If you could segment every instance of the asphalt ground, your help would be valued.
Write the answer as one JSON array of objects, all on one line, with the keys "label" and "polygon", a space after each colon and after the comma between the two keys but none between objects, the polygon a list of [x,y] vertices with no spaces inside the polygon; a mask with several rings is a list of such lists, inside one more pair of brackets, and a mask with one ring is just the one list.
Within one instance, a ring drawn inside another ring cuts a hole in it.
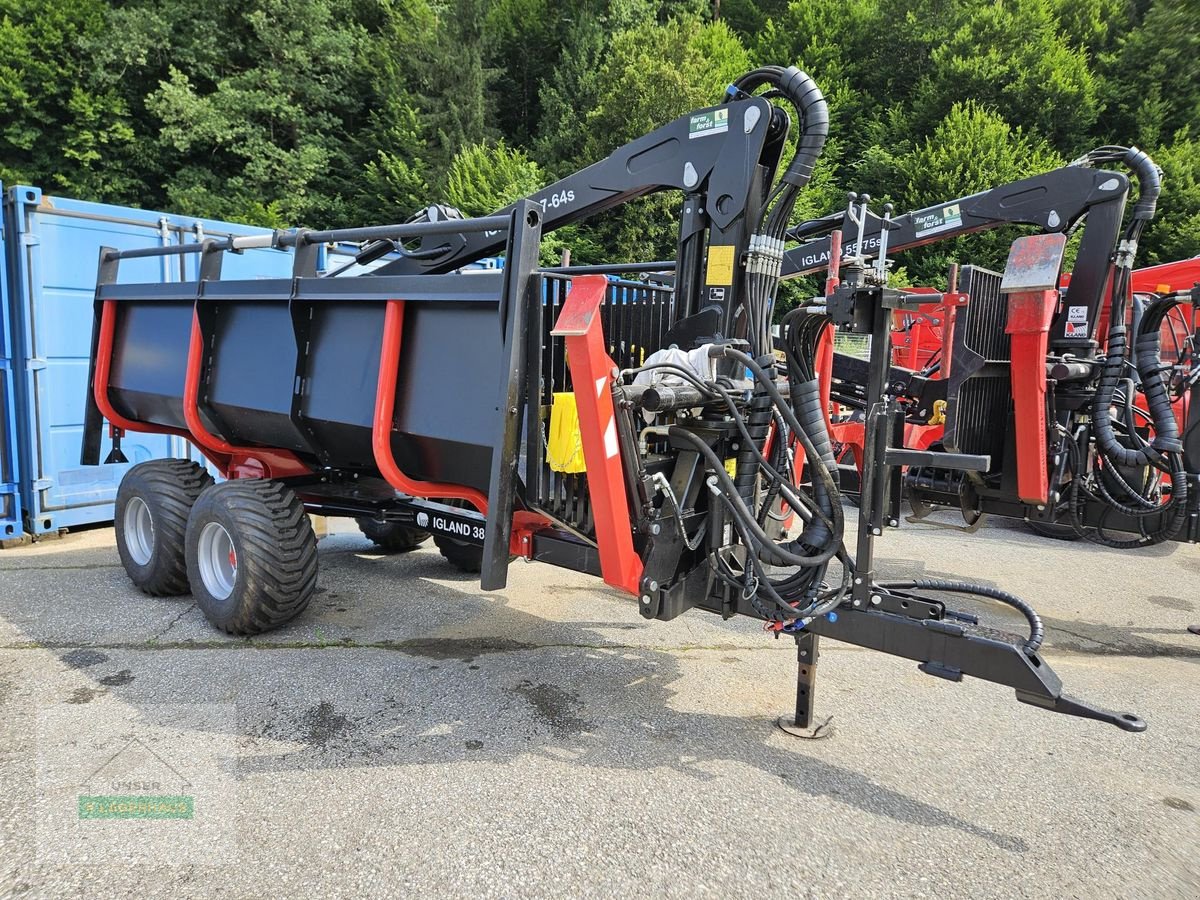
[{"label": "asphalt ground", "polygon": [[[1185,630],[1200,619],[1200,552],[1176,545],[1132,553],[1046,540],[1006,524],[970,536],[945,528],[906,526],[879,543],[884,575],[964,576],[1021,593],[1047,621],[1045,656],[1074,695],[1146,718],[1150,730],[1138,735],[1018,704],[1009,689],[972,680],[956,684],[923,675],[908,661],[825,641],[816,694],[819,712],[835,715],[832,738],[805,742],[774,726],[793,703],[796,649],[746,621],[725,622],[696,610],[668,623],[644,623],[633,603],[589,578],[546,566],[514,564],[507,590],[485,595],[428,549],[388,558],[354,533],[322,540],[319,595],[299,621],[250,642],[211,630],[189,598],[152,599],[133,590],[118,562],[110,528],[0,553],[0,894],[7,896],[361,896],[1200,897],[1200,639]],[[95,811],[133,809],[189,818],[95,819]],[[165,798],[160,806],[120,807],[112,797]]]}]

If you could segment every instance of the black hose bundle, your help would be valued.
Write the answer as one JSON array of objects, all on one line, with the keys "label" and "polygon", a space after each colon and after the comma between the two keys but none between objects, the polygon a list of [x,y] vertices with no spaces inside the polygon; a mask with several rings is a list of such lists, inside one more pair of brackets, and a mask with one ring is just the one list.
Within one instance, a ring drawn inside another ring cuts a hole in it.
[{"label": "black hose bundle", "polygon": [[[1155,438],[1147,442],[1137,433],[1133,397],[1136,389],[1132,378],[1121,379],[1121,394],[1113,393],[1113,404],[1123,410],[1124,433],[1134,448],[1118,445],[1126,454],[1113,453],[1097,439],[1097,461],[1092,479],[1086,485],[1083,473],[1084,451],[1073,442],[1067,441],[1068,458],[1074,475],[1069,497],[1072,524],[1082,537],[1104,546],[1121,549],[1151,545],[1172,539],[1186,523],[1189,489],[1177,423],[1172,409],[1167,377],[1172,368],[1160,362],[1161,325],[1178,303],[1175,298],[1164,298],[1148,304],[1139,322],[1135,342],[1135,365],[1150,412],[1145,413],[1155,430]],[[1082,510],[1088,499],[1099,501],[1112,510],[1138,522],[1141,533],[1136,539],[1109,538],[1102,526],[1090,531],[1083,523]],[[1164,502],[1152,493],[1160,487],[1160,475],[1165,475],[1170,488],[1170,499]],[[1124,472],[1143,468],[1150,474],[1136,487]]]},{"label": "black hose bundle", "polygon": [[[773,357],[756,359],[728,345],[716,345],[712,352],[745,368],[756,380],[748,413],[743,413],[733,395],[716,381],[705,384],[708,392],[723,400],[743,439],[739,457],[749,456],[755,468],[770,481],[760,496],[754,487],[748,500],[715,451],[701,438],[686,428],[672,426],[671,437],[691,445],[705,460],[711,497],[724,506],[740,542],[747,548],[739,571],[717,553],[709,561],[718,577],[740,591],[768,621],[800,627],[839,604],[849,588],[851,564],[843,548],[844,519],[833,456],[815,379],[792,381],[790,404],[776,384]],[[799,535],[789,540],[775,540],[763,525],[776,498],[782,499],[806,524]],[[810,494],[794,484],[788,439],[792,435],[804,450],[814,486]],[[751,417],[769,424],[774,417],[778,422],[774,447],[769,459],[751,430]],[[841,584],[831,590],[824,584],[829,563],[836,557],[842,562]],[[768,572],[767,567],[795,569],[784,575]],[[755,495],[762,497],[760,510],[753,510]]]},{"label": "black hose bundle", "polygon": [[794,106],[802,120],[802,131],[795,155],[780,180],[798,189],[803,188],[811,178],[814,167],[827,139],[829,127],[828,107],[822,92],[811,77],[796,67],[765,66],[751,71],[738,78],[730,87],[744,94],[751,94],[760,87],[771,85]]},{"label": "black hose bundle", "polygon": [[1171,366],[1163,364],[1161,358],[1161,327],[1167,315],[1177,304],[1173,299],[1152,304],[1148,307],[1139,326],[1139,331],[1135,338],[1134,359],[1151,419],[1155,427],[1155,435],[1150,444],[1151,448],[1162,453],[1180,453],[1182,449],[1179,428],[1172,407],[1167,376],[1171,373]]},{"label": "black hose bundle", "polygon": [[[830,323],[829,316],[811,314],[802,308],[789,313],[783,321],[785,355],[791,392],[791,402],[802,430],[809,436],[816,452],[810,463],[830,473],[833,486],[831,491],[821,478],[813,478],[813,494],[818,507],[825,510],[834,505],[840,505],[840,477],[831,437],[827,428],[825,411],[821,402],[820,385],[814,365],[821,336]],[[821,544],[833,536],[827,535],[820,522],[812,522],[800,539]]]},{"label": "black hose bundle", "polygon": [[801,132],[795,154],[764,204],[764,213],[752,238],[747,253],[745,286],[742,297],[748,339],[754,356],[761,357],[771,352],[771,313],[779,282],[786,233],[799,192],[809,182],[828,135],[829,111],[823,94],[812,78],[796,67],[765,66],[745,74],[731,85],[728,94],[730,98],[748,95],[767,85],[774,90],[767,96],[781,96],[789,101],[800,118]]},{"label": "black hose bundle", "polygon": [[[1134,258],[1141,235],[1154,215],[1161,188],[1161,173],[1150,157],[1136,148],[1106,146],[1085,156],[1087,164],[1118,162],[1130,167],[1138,181],[1139,197],[1117,251],[1112,281],[1107,348],[1091,407],[1092,431],[1098,456],[1096,476],[1093,482],[1095,496],[1082,485],[1082,466],[1075,465],[1071,494],[1072,520],[1081,535],[1108,546],[1139,546],[1171,539],[1183,525],[1188,491],[1179,430],[1171,405],[1169,387],[1160,356],[1160,327],[1174,302],[1151,304],[1137,322],[1131,359],[1127,324]],[[1095,535],[1088,534],[1080,519],[1080,500],[1084,493],[1097,497],[1112,509],[1135,519],[1159,515],[1159,526],[1133,542],[1109,539],[1100,528]],[[1171,485],[1171,498],[1165,505],[1148,501],[1143,489],[1133,488],[1120,470],[1147,468],[1165,472]],[[1128,374],[1130,368],[1137,372],[1154,430],[1154,439],[1147,443],[1138,436],[1133,415],[1133,391]],[[1122,399],[1124,442],[1118,434],[1113,411],[1121,387],[1125,388]],[[1082,462],[1082,454],[1076,452],[1076,463]]]},{"label": "black hose bundle", "polygon": [[[1153,218],[1162,186],[1162,176],[1151,158],[1138,149],[1105,146],[1086,156],[1087,163],[1120,162],[1131,168],[1138,179],[1138,202],[1117,251],[1110,306],[1108,347],[1092,404],[1092,425],[1098,450],[1119,466],[1150,466],[1158,461],[1160,450],[1175,451],[1168,436],[1174,431],[1177,445],[1178,432],[1169,402],[1159,402],[1157,398],[1150,410],[1157,433],[1164,437],[1164,446],[1136,446],[1129,448],[1118,439],[1112,416],[1112,402],[1128,366],[1128,306],[1133,273],[1133,261],[1142,232]],[[1154,390],[1154,385],[1144,385],[1144,389]],[[1146,368],[1153,366],[1147,357]],[[1157,359],[1157,348],[1153,355]]]},{"label": "black hose bundle", "polygon": [[[762,206],[764,211],[749,241],[741,303],[750,355],[721,344],[713,351],[753,376],[753,388],[748,397],[734,398],[729,384],[687,376],[710,402],[723,401],[740,434],[734,477],[726,471],[724,462],[704,440],[688,429],[672,426],[671,437],[694,447],[705,462],[712,501],[724,505],[738,540],[747,550],[740,564],[714,551],[709,560],[717,577],[738,589],[767,620],[801,625],[838,604],[848,588],[850,565],[842,547],[844,524],[832,452],[814,378],[792,379],[790,404],[777,386],[771,327],[772,306],[779,281],[786,232],[799,191],[808,183],[828,135],[829,115],[824,96],[813,80],[796,67],[765,66],[746,73],[729,86],[727,100],[741,99],[767,87],[766,96],[787,99],[800,119],[801,133],[795,153]],[[790,540],[775,540],[766,529],[777,501],[782,501],[806,523],[800,534]],[[793,481],[791,440],[803,446],[813,478],[812,492],[801,490]],[[823,584],[829,562],[836,556],[844,562],[841,584],[832,591]],[[774,421],[776,437],[768,456],[764,449]],[[768,567],[794,569],[784,576],[768,572]]]},{"label": "black hose bundle", "polygon": [[754,501],[758,471],[756,449],[765,443],[773,417],[773,408],[770,397],[759,387],[752,395],[746,417],[747,437],[743,442],[736,458],[736,475],[735,480],[739,495],[750,504]]}]

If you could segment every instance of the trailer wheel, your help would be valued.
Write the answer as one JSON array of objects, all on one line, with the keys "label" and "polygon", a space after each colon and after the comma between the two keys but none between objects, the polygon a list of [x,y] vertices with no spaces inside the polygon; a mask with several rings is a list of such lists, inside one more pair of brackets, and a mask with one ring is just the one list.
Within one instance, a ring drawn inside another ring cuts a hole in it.
[{"label": "trailer wheel", "polygon": [[1082,535],[1070,524],[1050,523],[1031,520],[1027,520],[1026,525],[1031,531],[1040,536],[1052,539],[1070,542],[1081,540]]},{"label": "trailer wheel", "polygon": [[358,518],[356,521],[361,532],[386,553],[400,553],[415,550],[430,537],[430,533],[391,522],[382,523],[369,518]]},{"label": "trailer wheel", "polygon": [[134,585],[150,596],[176,596],[188,593],[189,587],[185,555],[185,532],[190,511],[200,494],[214,482],[212,478],[197,462],[181,459],[160,459],[139,463],[131,468],[122,479],[116,498],[114,521],[118,553],[123,566]]},{"label": "trailer wheel", "polygon": [[196,603],[213,626],[237,635],[257,634],[277,627],[300,615],[311,600],[317,581],[317,552],[315,535],[302,503],[289,487],[271,480],[243,479],[212,486],[199,497],[188,520],[186,546],[188,575]]},{"label": "trailer wheel", "polygon": [[455,568],[468,573],[479,573],[482,567],[483,547],[467,543],[451,537],[434,534],[433,539],[441,555]]}]

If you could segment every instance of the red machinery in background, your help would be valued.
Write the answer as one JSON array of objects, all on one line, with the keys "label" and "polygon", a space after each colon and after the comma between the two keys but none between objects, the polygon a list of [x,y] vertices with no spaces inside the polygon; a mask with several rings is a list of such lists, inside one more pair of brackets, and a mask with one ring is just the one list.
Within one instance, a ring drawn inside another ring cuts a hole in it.
[{"label": "red machinery in background", "polygon": [[[877,215],[855,194],[845,211],[802,223],[789,233],[802,244],[784,253],[783,278],[828,271],[839,287],[850,278],[889,299],[887,255],[981,231],[1010,226],[1032,226],[1043,231],[1014,242],[1004,274],[970,264],[951,274],[948,291],[927,296],[910,291],[888,306],[887,326],[873,331],[830,302],[831,289],[808,305],[827,309],[839,331],[838,351],[818,372],[829,381],[839,460],[870,458],[873,445],[886,439],[895,465],[888,485],[874,484],[869,465],[842,465],[843,489],[874,497],[871,504],[882,527],[899,525],[901,496],[909,499],[917,518],[936,508],[959,508],[969,526],[985,513],[1021,519],[1115,547],[1134,547],[1167,540],[1200,541],[1200,423],[1193,408],[1200,399],[1199,337],[1194,320],[1200,289],[1191,290],[1196,261],[1132,273],[1138,241],[1154,210],[1161,185],[1158,167],[1137,148],[1104,147],[1058,169],[893,217],[890,206]],[[882,405],[875,400],[868,369],[844,335],[870,335],[870,351],[887,356]],[[1139,197],[1128,214],[1121,194],[1127,178],[1095,167],[1114,163],[1127,168],[1139,183]],[[1063,287],[1063,263],[1070,237],[1076,238],[1072,277]],[[877,409],[886,410],[886,438],[870,437]]]},{"label": "red machinery in background", "polygon": [[[952,343],[953,309],[940,301],[919,305],[915,310],[896,311],[893,317],[893,365],[918,371],[932,371],[942,357],[945,345]],[[1192,258],[1138,269],[1133,272],[1132,289],[1135,294],[1165,294],[1188,290],[1200,282],[1200,256]],[[1163,323],[1164,342],[1173,334],[1176,342],[1163,344],[1166,352],[1185,342],[1192,329],[1188,327],[1186,314],[1178,309],[1178,314],[1170,317],[1171,324]],[[906,288],[909,293],[940,296],[935,289],[927,287]],[[1061,279],[1061,287],[1066,289],[1072,277],[1067,272]],[[1107,324],[1107,308],[1101,320],[1102,328]]]},{"label": "red machinery in background", "polygon": [[[911,310],[894,310],[892,316],[892,359],[894,367],[924,373],[933,379],[939,378],[944,360],[950,357],[955,306],[944,301],[935,289],[925,287],[909,288],[909,293],[936,295],[939,299],[935,302],[922,304]],[[865,443],[865,423],[860,411],[838,405],[831,412],[830,431],[839,465],[852,464],[861,480]],[[934,401],[926,424],[910,422],[905,424],[903,446],[924,451],[941,439],[945,415],[945,401]],[[832,342],[834,337],[830,333],[827,338]]]},{"label": "red machinery in background", "polygon": [[[931,287],[907,288],[909,294],[928,294],[937,297],[937,301],[918,305],[915,309],[893,311],[892,360],[896,370],[913,372],[926,379],[941,380],[949,368],[954,340],[955,313],[963,301],[957,291],[943,296]],[[1188,290],[1200,283],[1200,256],[1189,259],[1137,269],[1132,274],[1131,287],[1135,298],[1159,296]],[[1177,306],[1165,316],[1160,328],[1161,355],[1164,366],[1177,367],[1188,360],[1194,333],[1200,325],[1200,311]],[[863,418],[859,410],[835,405],[830,428],[838,458],[842,464],[852,462],[861,478],[865,433]],[[943,437],[945,418],[945,401],[933,400],[926,424],[907,421],[904,430],[904,447],[916,450],[926,450],[939,444]],[[1186,424],[1191,393],[1182,389],[1173,393],[1172,408],[1180,428]],[[1150,418],[1145,396],[1139,392],[1132,400],[1137,413],[1149,429]],[[1101,311],[1096,332],[1102,340],[1107,336],[1110,305],[1106,304]],[[1059,286],[1065,290],[1071,281],[1071,273],[1063,273]],[[1056,530],[1050,536],[1061,537],[1069,536]]]}]

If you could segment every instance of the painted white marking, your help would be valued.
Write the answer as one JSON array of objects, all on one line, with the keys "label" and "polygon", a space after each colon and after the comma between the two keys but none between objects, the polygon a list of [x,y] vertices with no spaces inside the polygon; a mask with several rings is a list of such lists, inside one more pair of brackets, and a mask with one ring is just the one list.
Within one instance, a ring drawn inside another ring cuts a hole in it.
[{"label": "painted white marking", "polygon": [[615,419],[609,419],[604,437],[604,444],[606,457],[610,459],[618,455],[618,443],[615,425]]}]

